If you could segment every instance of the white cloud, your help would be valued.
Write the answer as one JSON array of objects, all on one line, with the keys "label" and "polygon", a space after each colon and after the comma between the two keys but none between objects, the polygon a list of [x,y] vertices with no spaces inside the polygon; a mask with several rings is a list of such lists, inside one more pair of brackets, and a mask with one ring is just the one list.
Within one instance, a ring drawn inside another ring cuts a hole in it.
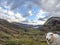
[{"label": "white cloud", "polygon": [[10,19],[11,17],[10,22],[20,22],[25,20],[24,16],[23,18],[22,15],[19,13],[15,13],[14,15],[10,15]]},{"label": "white cloud", "polygon": [[8,5],[7,1],[9,0],[2,0],[1,3],[2,6],[7,9],[11,9],[11,8],[13,4],[12,2]]},{"label": "white cloud", "polygon": [[39,18],[43,18],[46,17],[42,14],[46,13],[42,10],[40,10],[37,15],[38,20]]},{"label": "white cloud", "polygon": [[14,11],[8,10],[7,9],[7,14],[10,15],[16,15],[12,12]]},{"label": "white cloud", "polygon": [[28,12],[31,17],[32,15],[32,11],[31,10]]},{"label": "white cloud", "polygon": [[17,13],[13,16],[16,16],[14,17],[20,21],[24,21],[25,19],[26,18],[22,17],[22,14],[18,13]]},{"label": "white cloud", "polygon": [[40,9],[36,16],[37,21],[39,19],[40,19],[44,20],[47,15],[48,12],[46,12],[41,9],[41,11]]},{"label": "white cloud", "polygon": [[21,23],[32,25],[42,25],[46,22],[45,21],[35,20],[33,21],[29,21],[24,23],[24,22]]},{"label": "white cloud", "polygon": [[[0,7],[0,12],[2,12],[2,13],[7,13],[7,10],[4,10],[2,7]],[[4,10],[4,11],[3,10]]]},{"label": "white cloud", "polygon": [[20,22],[25,20],[25,18],[21,16],[23,15],[19,13],[14,13],[13,11],[9,10],[8,11],[0,7],[0,18],[7,20],[10,22]]},{"label": "white cloud", "polygon": [[17,18],[23,19],[21,18],[23,18],[21,14],[20,13],[16,13],[15,16]]}]

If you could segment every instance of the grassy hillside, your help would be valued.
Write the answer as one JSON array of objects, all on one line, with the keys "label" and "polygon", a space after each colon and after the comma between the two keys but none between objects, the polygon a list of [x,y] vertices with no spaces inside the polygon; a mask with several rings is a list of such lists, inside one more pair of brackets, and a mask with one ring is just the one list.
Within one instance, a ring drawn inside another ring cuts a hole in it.
[{"label": "grassy hillside", "polygon": [[45,37],[44,33],[45,34],[44,32],[40,32],[39,30],[35,29],[25,29],[20,27],[19,29],[18,26],[15,25],[10,23],[5,20],[0,19],[0,44],[5,45],[47,45],[46,42]]}]

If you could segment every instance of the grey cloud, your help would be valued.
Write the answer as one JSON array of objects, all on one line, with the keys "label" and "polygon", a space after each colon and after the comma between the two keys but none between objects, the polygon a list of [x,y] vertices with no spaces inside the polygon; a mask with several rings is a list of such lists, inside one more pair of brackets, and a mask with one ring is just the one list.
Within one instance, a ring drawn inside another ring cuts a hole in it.
[{"label": "grey cloud", "polygon": [[35,3],[36,5],[40,5],[40,0],[4,0],[6,1],[2,0],[1,3],[7,2],[7,6],[11,4],[12,3],[13,3],[11,7],[12,11],[13,10],[21,6],[26,2],[30,2],[28,1]]},{"label": "grey cloud", "polygon": [[[27,2],[30,1],[34,3],[44,10],[47,11],[51,12],[56,11],[54,12],[59,11],[60,11],[60,0],[19,0],[17,1],[15,0],[14,5],[12,6],[15,6],[11,8],[14,9],[12,8],[17,8],[17,7],[22,5],[27,1]],[[17,4],[17,2],[18,2],[18,3]]]},{"label": "grey cloud", "polygon": [[49,12],[57,10],[56,5],[58,5],[60,2],[59,0],[45,0],[47,1],[42,1],[41,6],[42,4],[42,8],[46,11],[51,11]]},{"label": "grey cloud", "polygon": [[11,8],[12,10],[17,8],[23,5],[24,4],[26,4],[24,3],[30,1],[34,3],[44,10],[47,11],[51,12],[52,11],[60,11],[59,8],[60,10],[60,0],[17,0],[19,1],[15,0],[6,0],[8,5],[11,5],[9,4],[13,3]]},{"label": "grey cloud", "polygon": [[49,15],[45,18],[42,19],[47,19],[51,17],[60,17],[60,0],[41,0],[41,6],[40,4],[41,8],[42,9],[47,12],[48,12],[47,15]]}]

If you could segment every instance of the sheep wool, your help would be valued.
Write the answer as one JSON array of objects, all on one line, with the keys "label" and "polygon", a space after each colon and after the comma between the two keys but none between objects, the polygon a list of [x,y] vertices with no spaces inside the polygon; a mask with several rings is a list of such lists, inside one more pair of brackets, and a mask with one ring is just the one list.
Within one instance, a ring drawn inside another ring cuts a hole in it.
[{"label": "sheep wool", "polygon": [[[50,40],[50,42],[47,40],[48,45],[60,45],[60,35],[52,33],[51,32],[48,33],[47,32],[46,39],[49,39]],[[50,36],[50,37],[49,37]],[[50,42],[51,42],[51,43]]]}]

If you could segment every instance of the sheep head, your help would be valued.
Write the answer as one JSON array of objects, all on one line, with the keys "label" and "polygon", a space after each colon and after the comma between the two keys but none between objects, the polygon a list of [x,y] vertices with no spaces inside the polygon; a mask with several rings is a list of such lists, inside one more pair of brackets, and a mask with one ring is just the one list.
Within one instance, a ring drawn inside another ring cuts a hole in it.
[{"label": "sheep head", "polygon": [[53,35],[55,34],[51,32],[50,32],[46,34],[46,38],[48,45],[50,43],[51,44],[52,43],[54,39]]}]

